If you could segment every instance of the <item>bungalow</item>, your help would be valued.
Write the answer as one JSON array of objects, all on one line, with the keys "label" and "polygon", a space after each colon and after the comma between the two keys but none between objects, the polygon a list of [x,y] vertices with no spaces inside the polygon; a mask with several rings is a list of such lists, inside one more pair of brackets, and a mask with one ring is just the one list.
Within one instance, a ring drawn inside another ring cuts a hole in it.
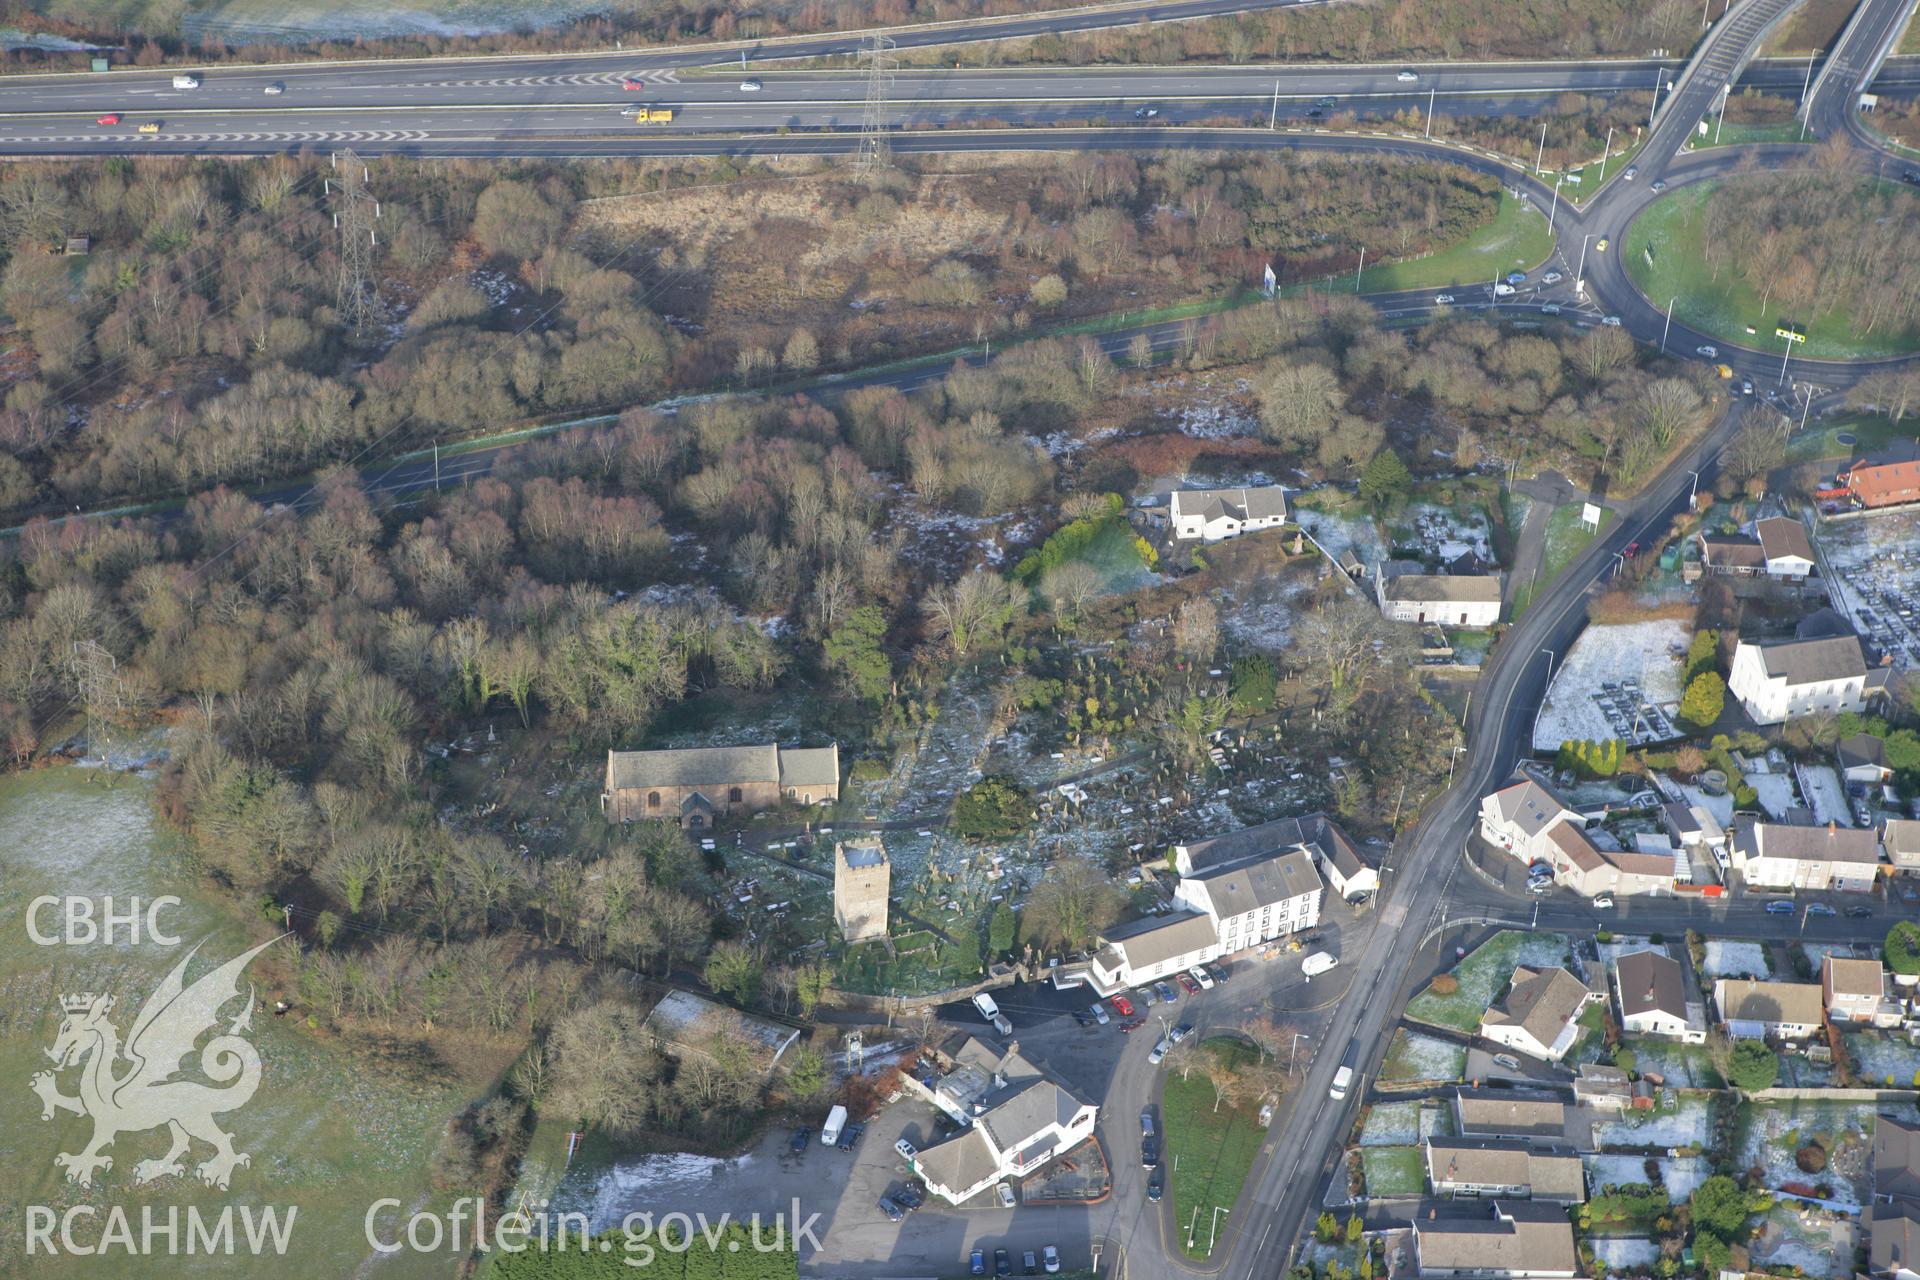
[{"label": "bungalow", "polygon": [[1571,1149],[1533,1144],[1520,1139],[1430,1137],[1424,1144],[1428,1185],[1433,1195],[1457,1197],[1493,1197],[1576,1203],[1586,1199],[1582,1161]]},{"label": "bungalow", "polygon": [[1623,1112],[1634,1105],[1636,1096],[1632,1081],[1627,1072],[1619,1068],[1591,1063],[1583,1063],[1578,1066],[1573,1088],[1575,1104],[1592,1108]]},{"label": "bungalow", "polygon": [[1722,576],[1754,577],[1765,571],[1765,560],[1759,540],[1739,535],[1712,535],[1701,533],[1697,539],[1700,548],[1702,565],[1707,572]]},{"label": "bungalow", "polygon": [[1375,576],[1376,596],[1381,613],[1390,620],[1422,624],[1430,622],[1446,626],[1482,629],[1498,623],[1501,611],[1501,583],[1498,575],[1430,575],[1411,562],[1389,561],[1378,565]]},{"label": "bungalow", "polygon": [[1730,668],[1728,687],[1755,724],[1775,724],[1816,711],[1860,711],[1886,688],[1888,668],[1869,665],[1857,636],[1760,644],[1740,641]]},{"label": "bungalow", "polygon": [[1741,814],[1736,818],[1730,858],[1749,888],[1798,889],[1863,893],[1871,892],[1880,864],[1880,840],[1872,829],[1808,826],[1762,822]]},{"label": "bungalow", "polygon": [[1560,1062],[1581,1034],[1577,1019],[1588,1005],[1604,998],[1559,966],[1537,970],[1522,966],[1516,968],[1505,999],[1486,1010],[1479,1027],[1482,1037],[1542,1060]]},{"label": "bungalow", "polygon": [[1728,1035],[1739,1040],[1772,1037],[1784,1040],[1806,1040],[1819,1031],[1825,1015],[1821,986],[1814,984],[1720,978],[1714,983],[1713,1004]]},{"label": "bungalow", "polygon": [[1885,998],[1885,972],[1879,960],[1838,958],[1830,954],[1822,959],[1821,988],[1824,1007],[1832,1021],[1847,1023],[1872,1023],[1879,1017]]},{"label": "bungalow", "polygon": [[1285,490],[1277,485],[1270,487],[1176,491],[1171,496],[1170,512],[1173,535],[1177,540],[1199,540],[1212,543],[1236,537],[1243,533],[1279,527],[1287,521],[1289,513]]},{"label": "bungalow", "polygon": [[1415,1272],[1421,1278],[1475,1277],[1520,1280],[1564,1280],[1580,1273],[1571,1225],[1564,1209],[1556,1205],[1514,1201],[1496,1201],[1491,1207],[1491,1219],[1444,1217],[1429,1209],[1418,1212],[1412,1225]]},{"label": "bungalow", "polygon": [[1805,527],[1800,521],[1787,517],[1774,517],[1756,521],[1755,531],[1763,556],[1765,572],[1774,578],[1805,579],[1815,566],[1813,549]]},{"label": "bungalow", "polygon": [[1455,1128],[1463,1135],[1494,1135],[1563,1138],[1566,1130],[1565,1105],[1556,1099],[1504,1090],[1479,1090],[1455,1089],[1454,1100]]},{"label": "bungalow", "polygon": [[1836,764],[1844,780],[1849,783],[1877,788],[1892,778],[1893,770],[1886,764],[1886,742],[1873,734],[1861,733],[1840,740],[1835,745]]},{"label": "bungalow", "polygon": [[1653,951],[1636,951],[1620,956],[1614,966],[1615,995],[1621,1016],[1621,1028],[1627,1032],[1665,1036],[1693,1044],[1705,1043],[1706,1033],[1704,1019],[1695,1015],[1686,1002],[1684,979],[1680,964],[1669,956]]}]

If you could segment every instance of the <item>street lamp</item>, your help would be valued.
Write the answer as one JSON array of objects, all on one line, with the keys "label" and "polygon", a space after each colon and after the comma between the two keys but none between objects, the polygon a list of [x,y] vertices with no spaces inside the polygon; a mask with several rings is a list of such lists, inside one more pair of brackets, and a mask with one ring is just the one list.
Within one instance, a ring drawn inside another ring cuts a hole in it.
[{"label": "street lamp", "polygon": [[1777,385],[1786,384],[1788,363],[1793,344],[1791,337],[1783,337],[1783,361]]},{"label": "street lamp", "polygon": [[1576,271],[1576,292],[1584,294],[1584,262],[1587,252],[1588,243],[1592,240],[1593,235],[1589,233],[1583,237],[1582,247],[1579,265]]},{"label": "street lamp", "polygon": [[1543,649],[1549,659],[1547,675],[1547,681],[1549,688],[1551,684],[1556,656],[1555,651],[1548,649]]},{"label": "street lamp", "polygon": [[1230,1208],[1215,1206],[1212,1224],[1210,1231],[1209,1246],[1207,1252],[1209,1256],[1213,1250],[1214,1244],[1217,1237],[1217,1224],[1218,1216],[1223,1213],[1230,1213]]},{"label": "street lamp", "polygon": [[1296,1031],[1293,1035],[1293,1041],[1290,1053],[1288,1074],[1292,1075],[1296,1067],[1298,1043],[1303,1039],[1311,1039],[1311,1036]]},{"label": "street lamp", "polygon": [[1808,64],[1805,76],[1803,80],[1803,91],[1800,106],[1800,112],[1802,119],[1802,131],[1799,139],[1805,142],[1810,116],[1810,102],[1808,94],[1814,62],[1819,50],[1810,51]]},{"label": "street lamp", "polygon": [[1689,511],[1691,512],[1697,501],[1697,488],[1700,475],[1699,471],[1688,471],[1691,478],[1691,485],[1689,499]]},{"label": "street lamp", "polygon": [[1450,755],[1448,781],[1447,786],[1451,786],[1457,761],[1457,756],[1465,752],[1467,748],[1462,745],[1454,747]]},{"label": "street lamp", "polygon": [[1553,197],[1550,209],[1549,230],[1550,236],[1554,228],[1557,211],[1558,195],[1564,174],[1556,174],[1556,180],[1553,191]]},{"label": "street lamp", "polygon": [[1670,330],[1672,313],[1677,297],[1670,298],[1663,327],[1663,335],[1660,347],[1661,354],[1665,354]]}]

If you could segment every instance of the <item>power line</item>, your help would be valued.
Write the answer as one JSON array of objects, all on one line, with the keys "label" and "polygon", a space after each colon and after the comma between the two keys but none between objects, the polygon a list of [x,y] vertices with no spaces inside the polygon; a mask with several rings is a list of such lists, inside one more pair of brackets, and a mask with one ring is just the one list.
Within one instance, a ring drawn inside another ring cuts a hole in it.
[{"label": "power line", "polygon": [[893,39],[876,31],[870,38],[862,54],[869,62],[867,91],[855,169],[864,174],[891,167],[891,156],[888,135],[888,101],[891,93],[897,61]]},{"label": "power line", "polygon": [[377,317],[378,303],[374,279],[373,253],[377,240],[374,223],[380,215],[379,204],[365,190],[369,172],[351,149],[332,156],[336,176],[327,180],[327,193],[335,197],[334,225],[340,236],[339,262],[336,285],[336,306],[342,326],[350,328],[356,336],[364,336]]},{"label": "power line", "polygon": [[94,639],[73,642],[69,665],[86,719],[86,757],[107,760],[124,703],[124,685],[117,672],[117,659]]}]

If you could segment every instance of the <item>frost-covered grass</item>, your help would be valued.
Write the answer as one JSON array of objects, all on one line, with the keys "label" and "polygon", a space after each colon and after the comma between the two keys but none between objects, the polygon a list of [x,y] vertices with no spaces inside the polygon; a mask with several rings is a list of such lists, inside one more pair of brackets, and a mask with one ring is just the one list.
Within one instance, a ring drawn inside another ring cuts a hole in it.
[{"label": "frost-covered grass", "polygon": [[1808,806],[1812,809],[1816,823],[1823,824],[1832,822],[1842,826],[1853,826],[1851,807],[1842,782],[1834,767],[1823,766],[1801,766],[1799,776]]},{"label": "frost-covered grass", "polygon": [[1701,1147],[1705,1145],[1710,1135],[1709,1103],[1706,1099],[1682,1096],[1673,1110],[1648,1113],[1629,1113],[1619,1118],[1595,1122],[1593,1129],[1593,1139],[1596,1146],[1621,1146],[1651,1148]]},{"label": "frost-covered grass", "polygon": [[1596,1258],[1609,1275],[1628,1274],[1639,1268],[1650,1266],[1659,1256],[1659,1245],[1643,1237],[1597,1237],[1589,1240]]},{"label": "frost-covered grass", "polygon": [[[1870,1193],[1871,1174],[1868,1156],[1877,1109],[1874,1103],[1795,1099],[1741,1104],[1734,1152],[1740,1168],[1761,1168],[1763,1185],[1776,1189],[1789,1182],[1831,1186],[1833,1200],[1858,1205]],[[1794,1153],[1809,1142],[1818,1142],[1828,1153],[1827,1167],[1816,1175],[1799,1170]]]},{"label": "frost-covered grass", "polygon": [[1723,977],[1749,977],[1763,979],[1770,977],[1771,969],[1763,943],[1717,940],[1708,940],[1705,944],[1705,974],[1708,979]]},{"label": "frost-covered grass", "polygon": [[1806,1219],[1791,1205],[1783,1204],[1775,1207],[1759,1225],[1758,1231],[1749,1244],[1750,1259],[1754,1265],[1775,1268],[1796,1267],[1802,1275],[1814,1277],[1849,1275],[1857,1234],[1856,1225],[1848,1220]]},{"label": "frost-covered grass", "polygon": [[1465,1066],[1466,1051],[1464,1045],[1409,1030],[1405,1027],[1396,1029],[1383,1065],[1380,1078],[1384,1081],[1403,1082],[1452,1081],[1461,1079]]},{"label": "frost-covered grass", "polygon": [[1535,749],[1552,751],[1568,740],[1600,740],[1620,736],[1594,699],[1604,684],[1637,680],[1644,699],[1658,708],[1676,703],[1681,693],[1682,660],[1690,637],[1690,626],[1682,620],[1666,619],[1640,623],[1588,626],[1562,660],[1535,725]]},{"label": "frost-covered grass", "polygon": [[1687,1045],[1663,1037],[1651,1036],[1628,1036],[1626,1042],[1635,1055],[1635,1069],[1643,1075],[1659,1075],[1667,1087],[1686,1088],[1722,1088],[1725,1083],[1712,1063],[1711,1056],[1704,1045]]},{"label": "frost-covered grass", "polygon": [[1570,948],[1566,935],[1508,930],[1497,934],[1467,957],[1451,972],[1459,987],[1453,994],[1436,994],[1430,988],[1409,1001],[1406,1012],[1409,1018],[1469,1032],[1477,1030],[1486,1008],[1505,991],[1517,966],[1562,966]]},{"label": "frost-covered grass", "polygon": [[1880,1031],[1845,1032],[1845,1043],[1855,1066],[1855,1074],[1863,1083],[1903,1088],[1920,1086],[1920,1049],[1895,1036]]},{"label": "frost-covered grass", "polygon": [[[1644,1157],[1632,1155],[1592,1155],[1585,1158],[1590,1194],[1597,1194],[1603,1187],[1649,1183]],[[1711,1163],[1703,1157],[1663,1158],[1656,1159],[1661,1175],[1661,1185],[1670,1200],[1676,1202],[1686,1199],[1696,1187],[1712,1173]]]},{"label": "frost-covered grass", "polygon": [[1423,1104],[1417,1101],[1379,1103],[1370,1109],[1359,1140],[1362,1146],[1416,1145],[1424,1138],[1436,1135],[1446,1136],[1452,1132],[1451,1113],[1446,1107]]},{"label": "frost-covered grass", "polygon": [[1367,1194],[1374,1198],[1419,1195],[1425,1190],[1425,1171],[1421,1149],[1416,1146],[1377,1146],[1363,1148],[1362,1159]]}]

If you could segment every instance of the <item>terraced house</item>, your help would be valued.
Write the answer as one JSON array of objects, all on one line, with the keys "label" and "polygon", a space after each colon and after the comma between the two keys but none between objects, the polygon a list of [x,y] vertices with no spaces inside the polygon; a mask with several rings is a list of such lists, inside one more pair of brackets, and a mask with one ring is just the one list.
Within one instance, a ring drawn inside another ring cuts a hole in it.
[{"label": "terraced house", "polygon": [[1806,890],[1871,893],[1880,868],[1880,837],[1873,829],[1843,828],[1831,823],[1821,828],[1757,821],[1750,815],[1737,815],[1730,847],[1731,862],[1749,888]]}]

